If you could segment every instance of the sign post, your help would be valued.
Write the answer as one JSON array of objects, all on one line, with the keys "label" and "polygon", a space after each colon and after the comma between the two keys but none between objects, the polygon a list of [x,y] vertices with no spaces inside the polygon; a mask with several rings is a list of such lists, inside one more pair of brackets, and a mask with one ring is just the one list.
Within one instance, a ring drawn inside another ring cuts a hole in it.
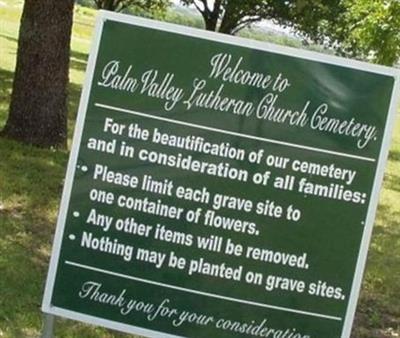
[{"label": "sign post", "polygon": [[54,332],[55,316],[50,314],[44,314],[43,319],[43,327],[42,331],[41,338],[53,338],[54,336]]},{"label": "sign post", "polygon": [[397,105],[395,98],[399,92],[399,73],[394,69],[131,17],[101,11],[97,20],[95,38],[90,55],[63,195],[43,303],[44,312],[128,332],[154,337],[228,337],[349,338],[364,268]]}]

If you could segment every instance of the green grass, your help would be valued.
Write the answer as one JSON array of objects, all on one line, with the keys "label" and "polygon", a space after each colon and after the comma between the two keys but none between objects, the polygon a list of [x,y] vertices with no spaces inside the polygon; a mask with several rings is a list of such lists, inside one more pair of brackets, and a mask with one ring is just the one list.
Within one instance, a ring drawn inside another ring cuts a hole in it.
[{"label": "green grass", "polygon": [[[59,202],[68,155],[67,151],[38,149],[0,138],[0,338],[38,337],[42,322],[40,306],[47,269]],[[367,267],[353,333],[353,338],[376,338],[399,337],[400,333],[400,117],[396,126],[388,163],[369,255]],[[8,6],[0,6],[0,130],[5,123],[11,90],[17,45],[19,20],[21,13],[21,1],[11,0],[4,1]],[[69,137],[72,133],[93,27],[93,10],[77,6],[75,13],[75,21],[73,29],[69,94]],[[108,338],[126,336],[118,333],[68,320],[58,319],[56,327],[56,337]]]},{"label": "green grass", "polygon": [[[0,138],[0,291],[0,338],[39,337],[42,323],[42,315],[40,309],[42,294],[47,271],[52,241],[68,155],[67,151],[38,149]],[[19,24],[22,1],[6,0],[7,6],[0,6],[0,129],[5,125],[15,65]],[[85,70],[93,27],[94,10],[76,7],[74,20],[70,72],[69,99],[69,138],[71,138]],[[82,337],[95,338],[102,337],[109,338],[126,336],[109,330],[62,319],[57,319],[56,328],[56,337],[75,338]]]}]

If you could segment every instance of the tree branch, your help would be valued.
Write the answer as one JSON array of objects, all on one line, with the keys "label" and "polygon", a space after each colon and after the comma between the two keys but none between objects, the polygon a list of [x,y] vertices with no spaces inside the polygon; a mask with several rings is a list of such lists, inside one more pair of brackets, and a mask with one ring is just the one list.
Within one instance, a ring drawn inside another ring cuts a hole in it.
[{"label": "tree branch", "polygon": [[203,11],[201,8],[197,3],[196,1],[193,1],[193,3],[197,10],[204,16],[204,15],[206,11],[206,7]]},{"label": "tree branch", "polygon": [[251,17],[244,20],[239,21],[235,27],[232,27],[232,29],[230,31],[231,34],[234,35],[242,29],[252,24],[253,23],[258,22],[262,19],[261,18],[257,16],[258,17]]}]

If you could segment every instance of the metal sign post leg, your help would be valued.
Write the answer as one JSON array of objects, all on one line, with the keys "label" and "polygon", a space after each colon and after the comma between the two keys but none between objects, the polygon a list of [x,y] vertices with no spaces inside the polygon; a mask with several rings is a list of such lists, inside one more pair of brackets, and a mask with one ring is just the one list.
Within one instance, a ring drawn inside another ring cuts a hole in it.
[{"label": "metal sign post leg", "polygon": [[55,315],[45,314],[43,316],[44,321],[41,338],[53,338],[54,331]]}]

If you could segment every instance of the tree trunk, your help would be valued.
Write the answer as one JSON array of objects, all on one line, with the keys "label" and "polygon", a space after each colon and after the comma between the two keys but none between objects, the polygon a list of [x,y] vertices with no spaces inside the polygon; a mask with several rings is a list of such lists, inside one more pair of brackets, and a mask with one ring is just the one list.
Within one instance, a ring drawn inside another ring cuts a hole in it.
[{"label": "tree trunk", "polygon": [[110,11],[119,11],[132,4],[132,1],[126,0],[96,0],[95,2],[97,9],[102,9]]},{"label": "tree trunk", "polygon": [[217,29],[217,22],[218,22],[217,18],[210,16],[208,17],[204,17],[205,26],[206,30],[211,31],[216,31]]},{"label": "tree trunk", "polygon": [[239,13],[239,17],[238,14],[238,3],[231,1],[226,3],[224,12],[219,29],[220,34],[221,33],[228,34],[232,34],[234,29],[236,28],[238,24],[238,20],[240,20],[240,10]]},{"label": "tree trunk", "polygon": [[117,6],[114,2],[114,0],[105,0],[107,1],[103,1],[103,7],[101,9],[107,10],[110,11],[115,11]]},{"label": "tree trunk", "polygon": [[205,29],[209,31],[217,31],[217,27],[220,9],[220,0],[216,0],[213,11],[212,11],[205,5],[203,6],[205,6],[204,10],[200,11],[202,15],[204,21],[205,27]]},{"label": "tree trunk", "polygon": [[72,25],[74,0],[25,0],[20,27],[16,68],[15,73],[8,120],[2,134],[7,137],[15,139],[26,143],[44,147],[57,147],[66,145],[67,129],[67,87],[69,79],[69,66],[70,44]]}]

